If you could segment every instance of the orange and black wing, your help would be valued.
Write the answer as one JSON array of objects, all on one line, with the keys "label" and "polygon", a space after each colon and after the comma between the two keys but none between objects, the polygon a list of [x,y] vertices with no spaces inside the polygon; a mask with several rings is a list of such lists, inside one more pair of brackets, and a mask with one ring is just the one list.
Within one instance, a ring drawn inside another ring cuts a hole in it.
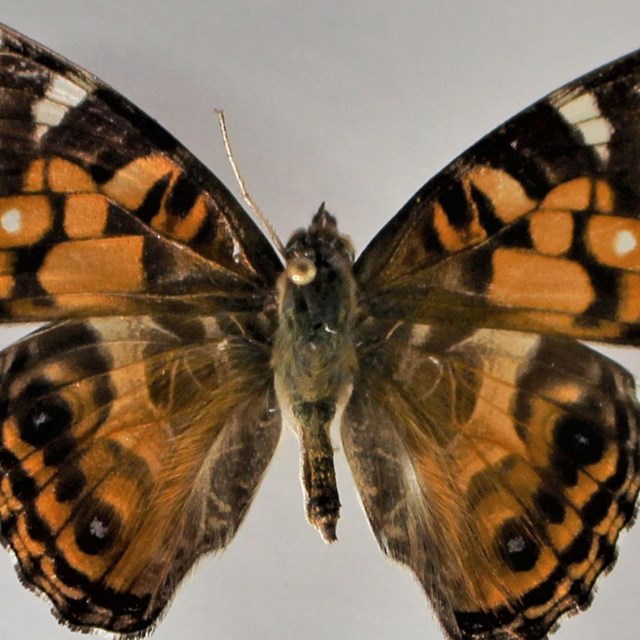
[{"label": "orange and black wing", "polygon": [[616,363],[569,338],[487,329],[468,331],[438,330],[425,325],[398,325],[384,341],[364,354],[352,395],[342,418],[342,442],[368,517],[382,551],[411,568],[428,595],[447,637],[456,640],[542,640],[563,614],[587,607],[591,599],[595,580],[615,562],[618,534],[631,522],[640,485],[640,413],[633,377]]},{"label": "orange and black wing", "polygon": [[223,549],[231,540],[244,517],[278,442],[281,416],[276,403],[266,339],[250,314],[220,314],[195,318],[170,316],[112,317],[61,322],[33,334],[0,353],[0,521],[3,543],[14,552],[20,577],[26,586],[48,597],[59,619],[72,627],[86,631],[97,628],[123,634],[144,635],[161,615],[186,573],[203,553]]},{"label": "orange and black wing", "polygon": [[75,316],[148,313],[163,309],[209,312],[231,308],[260,307],[264,293],[273,283],[280,264],[271,246],[230,193],[203,165],[159,125],[118,94],[85,71],[6,27],[0,27],[0,302],[6,320],[37,320]]},{"label": "orange and black wing", "polygon": [[243,518],[277,443],[281,426],[270,363],[272,324],[261,313],[281,265],[268,242],[221,183],[156,123],[92,76],[6,27],[0,27],[0,320],[5,321],[53,320],[51,324],[0,353],[0,520],[2,542],[14,552],[23,583],[48,597],[61,620],[75,628],[144,636],[159,617],[187,572],[201,554],[226,547]]},{"label": "orange and black wing", "polygon": [[367,308],[377,318],[424,323],[451,323],[559,334],[611,342],[638,343],[640,320],[640,53],[634,53],[583,77],[534,104],[476,144],[421,189],[372,241],[355,265]]}]

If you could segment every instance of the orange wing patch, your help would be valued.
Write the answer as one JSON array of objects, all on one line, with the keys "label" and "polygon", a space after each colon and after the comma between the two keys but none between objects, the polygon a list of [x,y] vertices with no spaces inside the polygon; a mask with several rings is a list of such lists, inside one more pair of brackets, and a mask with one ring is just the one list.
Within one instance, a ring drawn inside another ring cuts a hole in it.
[{"label": "orange wing patch", "polygon": [[[5,471],[0,482],[0,513],[5,541],[13,548],[28,583],[44,592],[70,624],[130,634],[150,627],[166,605],[177,584],[202,552],[226,546],[239,524],[277,443],[280,419],[273,402],[268,356],[243,337],[243,318],[172,318],[111,318],[86,322],[68,322],[41,330],[5,351],[0,366],[4,374],[0,394],[8,410],[0,422],[0,451]],[[228,335],[222,327],[232,325],[236,334]],[[229,455],[235,472],[228,475]]]},{"label": "orange wing patch", "polygon": [[[399,326],[363,365],[342,423],[343,444],[372,526],[383,550],[412,568],[435,604],[450,638],[488,640],[498,637],[543,638],[561,614],[587,603],[595,580],[613,562],[616,538],[632,516],[640,482],[637,451],[640,434],[640,418],[631,377],[621,367],[576,342],[505,331],[480,330],[443,344],[439,331]],[[369,436],[370,424],[376,424],[375,434]]]},{"label": "orange wing patch", "polygon": [[157,207],[149,218],[150,226],[162,234],[187,244],[195,238],[202,228],[207,218],[207,211],[205,194],[199,194],[186,210],[182,208],[178,215],[168,210],[168,202],[180,188],[179,179],[182,175],[181,169],[164,155],[153,155],[136,159],[116,172],[112,179],[102,187],[102,192],[115,202],[129,210],[138,210],[156,187],[162,187],[157,200]]},{"label": "orange wing patch", "polygon": [[587,269],[576,262],[559,258],[535,255],[528,251],[515,249],[497,249],[493,254],[493,277],[487,293],[490,301],[498,305],[555,311],[575,314],[584,313],[596,298]]},{"label": "orange wing patch", "polygon": [[484,165],[480,165],[470,169],[463,179],[480,190],[492,203],[495,213],[502,222],[507,223],[515,221],[533,209],[536,205],[535,200],[528,196],[520,182],[506,171]]},{"label": "orange wing patch", "polygon": [[76,239],[99,238],[105,235],[109,205],[107,198],[99,194],[88,193],[71,195],[67,198],[64,213],[64,231],[69,238]]},{"label": "orange wing patch", "polygon": [[91,291],[103,293],[109,292],[122,293],[140,291],[144,290],[145,276],[142,260],[144,239],[139,236],[124,236],[115,238],[106,238],[65,242],[55,245],[48,253],[43,264],[38,273],[38,280],[46,292],[53,295],[59,294],[80,293]]},{"label": "orange wing patch", "polygon": [[54,157],[47,162],[46,181],[48,188],[55,193],[66,193],[89,192],[96,190],[96,185],[94,181],[86,171],[77,165],[67,160]]},{"label": "orange wing patch", "polygon": [[[387,288],[372,295],[367,302],[373,317],[404,319],[426,323],[439,322],[458,313],[474,325],[568,335],[585,339],[619,342],[640,340],[640,281],[635,277],[640,270],[640,222],[630,216],[616,215],[617,205],[613,187],[604,180],[583,176],[557,185],[537,204],[523,196],[522,190],[500,171],[482,166],[473,168],[460,183],[463,187],[456,195],[448,195],[447,208],[441,199],[434,203],[433,229],[448,257],[427,267],[415,261],[411,268],[412,255],[420,255],[413,238],[397,249],[388,269],[406,269],[407,273],[395,282],[389,277]],[[413,287],[426,293],[422,296],[406,295]],[[512,200],[513,216],[505,211]],[[467,212],[457,210],[463,202]]]},{"label": "orange wing patch", "polygon": [[547,210],[533,212],[529,222],[529,231],[535,250],[541,254],[556,256],[563,255],[570,249],[574,232],[574,222],[572,214],[567,211],[558,211]]}]

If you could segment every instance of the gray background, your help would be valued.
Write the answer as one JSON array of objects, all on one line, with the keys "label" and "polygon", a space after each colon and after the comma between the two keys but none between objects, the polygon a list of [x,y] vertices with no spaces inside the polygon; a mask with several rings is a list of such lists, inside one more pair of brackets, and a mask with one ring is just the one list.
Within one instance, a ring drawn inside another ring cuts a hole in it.
[{"label": "gray background", "polygon": [[[555,87],[640,45],[640,2],[523,2],[365,1],[338,2],[209,0],[201,2],[118,1],[103,2],[0,0],[0,19],[70,58],[104,79],[161,122],[234,189],[212,108],[225,107],[236,153],[252,193],[283,236],[306,222],[323,199],[360,249],[426,179],[491,128]],[[267,640],[349,638],[422,640],[441,637],[420,589],[407,571],[384,559],[376,547],[358,503],[348,468],[339,452],[338,469],[343,507],[338,544],[328,548],[305,522],[298,476],[297,446],[292,435],[285,433],[273,464],[239,535],[222,557],[205,559],[183,586],[154,638]],[[637,638],[637,613],[640,589],[640,529],[623,536],[620,562],[611,576],[603,580],[591,611],[565,622],[557,639]],[[20,587],[7,554],[0,556],[0,640],[19,638],[56,640],[71,636],[50,617],[46,605]],[[619,350],[615,353],[639,374],[638,356]]]}]

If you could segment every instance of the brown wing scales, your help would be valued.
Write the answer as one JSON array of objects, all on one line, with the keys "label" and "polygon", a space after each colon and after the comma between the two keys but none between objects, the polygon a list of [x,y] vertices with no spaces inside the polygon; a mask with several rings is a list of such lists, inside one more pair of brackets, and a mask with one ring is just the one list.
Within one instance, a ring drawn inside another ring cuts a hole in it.
[{"label": "brown wing scales", "polygon": [[543,637],[562,613],[587,605],[595,579],[614,561],[617,535],[631,519],[640,482],[638,447],[640,414],[631,377],[619,366],[576,342],[509,332],[483,330],[444,341],[425,327],[400,327],[379,349],[369,354],[377,366],[363,366],[344,416],[343,442],[370,521],[383,550],[412,568],[429,594],[448,634],[457,639],[511,637],[526,640]]},{"label": "brown wing scales", "polygon": [[640,147],[635,115],[640,113],[638,54],[632,54],[549,95],[488,135],[424,186],[386,226],[358,259],[356,267],[369,311],[376,318],[429,324],[455,321],[473,326],[567,335],[587,339],[636,344],[638,333],[639,210],[640,202],[636,168]]},{"label": "brown wing scales", "polygon": [[0,63],[0,283],[5,319],[39,320],[127,313],[141,315],[158,312],[161,296],[176,309],[206,314],[249,305],[259,309],[281,266],[271,246],[226,188],[169,134],[131,104],[84,71],[4,26]]},{"label": "brown wing scales", "polygon": [[59,615],[72,625],[84,628],[98,627],[125,633],[142,632],[158,618],[184,574],[204,551],[226,547],[241,521],[278,441],[280,419],[272,389],[267,352],[242,336],[243,318],[192,318],[131,318],[62,323],[28,337],[2,353],[3,381],[1,391],[3,411],[0,457],[4,474],[0,486],[0,517],[4,542],[16,553],[23,581],[48,595]]},{"label": "brown wing scales", "polygon": [[[596,578],[613,563],[618,534],[630,522],[640,484],[638,404],[630,374],[569,337],[637,344],[640,324],[640,127],[639,58],[637,52],[557,91],[490,134],[423,187],[387,225],[356,262],[360,307],[353,338],[360,364],[342,424],[344,446],[374,532],[384,552],[412,568],[431,599],[447,634],[454,640],[540,640],[563,614],[588,604]],[[281,265],[269,243],[222,184],[161,127],[91,75],[9,29],[0,26],[0,307],[4,321],[55,320],[0,354],[0,519],[3,542],[15,552],[23,582],[48,596],[60,618],[75,627],[143,635],[163,611],[182,578],[202,552],[224,548],[238,528],[276,446],[281,420],[273,389],[271,322],[265,317]],[[298,369],[312,388],[320,378]]]}]

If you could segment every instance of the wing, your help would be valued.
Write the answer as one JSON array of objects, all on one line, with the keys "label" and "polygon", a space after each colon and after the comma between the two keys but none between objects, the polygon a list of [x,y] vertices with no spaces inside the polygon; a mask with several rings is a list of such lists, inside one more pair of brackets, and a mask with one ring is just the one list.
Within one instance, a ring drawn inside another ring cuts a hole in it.
[{"label": "wing", "polygon": [[209,312],[232,308],[264,296],[263,290],[270,288],[281,265],[270,245],[230,193],[205,167],[162,128],[117,93],[86,72],[7,27],[0,26],[0,298],[4,319],[37,320],[75,316],[126,314],[139,315],[166,309]]},{"label": "wing", "polygon": [[617,535],[631,520],[640,483],[639,442],[640,413],[631,376],[617,364],[573,340],[486,329],[456,335],[417,325],[397,327],[378,347],[372,346],[364,359],[342,422],[342,439],[369,521],[383,551],[411,568],[424,587],[449,638],[456,640],[540,640],[564,613],[588,606],[596,578],[614,562]]},{"label": "wing", "polygon": [[202,553],[225,548],[240,524],[276,446],[280,431],[280,416],[274,397],[268,350],[264,345],[262,327],[245,316],[220,315],[187,320],[174,316],[110,318],[63,322],[35,333],[0,354],[2,423],[0,429],[0,519],[3,541],[15,554],[21,579],[29,587],[48,596],[59,619],[75,628],[89,630],[96,627],[119,633],[143,635],[161,614],[182,578]]},{"label": "wing", "polygon": [[423,187],[373,240],[355,265],[370,313],[379,318],[409,320],[418,323],[446,322],[558,334],[614,342],[639,343],[640,314],[640,53],[634,53],[573,82],[530,107],[479,142]]}]

